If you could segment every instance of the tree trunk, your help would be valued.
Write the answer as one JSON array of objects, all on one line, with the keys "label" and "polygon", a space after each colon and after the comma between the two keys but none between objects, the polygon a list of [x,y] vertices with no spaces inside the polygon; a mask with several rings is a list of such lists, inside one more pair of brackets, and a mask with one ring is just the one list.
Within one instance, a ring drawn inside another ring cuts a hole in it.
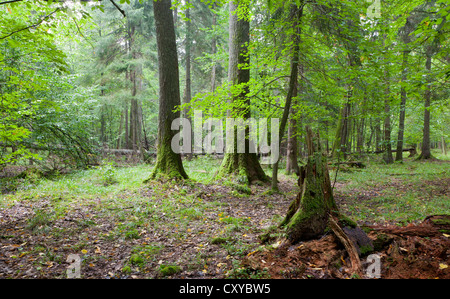
[{"label": "tree trunk", "polygon": [[[214,57],[217,51],[217,43],[216,36],[214,35],[211,42],[211,54],[213,55],[214,59],[214,60],[211,72],[211,91],[214,92],[216,88],[216,78],[217,68],[217,64],[215,61],[215,57]],[[217,16],[216,18],[216,14],[213,10],[212,16],[212,25],[215,31],[216,22]],[[215,2],[212,3],[212,8],[214,9],[216,6]]]},{"label": "tree trunk", "polygon": [[364,135],[365,129],[365,118],[361,118],[361,119],[359,122],[357,132],[357,150],[360,157],[362,156],[362,154],[364,146],[364,141],[365,133]]},{"label": "tree trunk", "polygon": [[180,116],[180,112],[172,112],[180,104],[179,75],[178,62],[175,31],[173,17],[170,0],[159,0],[153,2],[154,15],[156,30],[158,53],[159,87],[159,104],[158,127],[157,154],[157,159],[155,167],[150,178],[155,178],[159,173],[170,178],[188,178],[182,164],[181,155],[174,152],[171,147],[171,141],[175,134],[171,129],[172,121]]},{"label": "tree trunk", "polygon": [[424,96],[425,100],[424,109],[425,107],[424,113],[424,117],[423,138],[422,145],[421,149],[422,151],[420,155],[417,159],[432,159],[430,144],[430,110],[431,98],[432,94],[430,81],[431,79],[430,70],[431,72],[431,60],[432,58],[431,51],[427,51],[426,68],[428,72],[428,82],[426,90]]},{"label": "tree trunk", "polygon": [[387,98],[385,101],[385,108],[384,113],[385,111],[384,130],[384,143],[385,147],[384,151],[384,155],[383,160],[384,158],[385,163],[390,164],[394,163],[393,159],[391,141],[390,134],[391,136],[390,121],[390,108],[389,101]]},{"label": "tree trunk", "polygon": [[128,100],[126,100],[125,103],[124,111],[125,119],[125,147],[126,149],[130,149],[131,147],[130,143],[129,130],[129,124],[128,107]]},{"label": "tree trunk", "polygon": [[[297,160],[298,156],[298,147],[297,134],[296,136],[297,130],[297,121],[293,116],[295,115],[295,111],[292,106],[291,108],[289,121],[288,132],[287,157],[286,164],[286,173],[289,174],[294,173],[299,175],[299,168]],[[298,95],[294,95],[295,98]]]},{"label": "tree trunk", "polygon": [[105,105],[102,105],[101,109],[100,107],[100,124],[101,122],[100,130],[100,141],[102,144],[102,146],[105,146],[106,141],[105,132],[105,117],[104,115]]},{"label": "tree trunk", "polygon": [[[280,144],[283,137],[291,106],[292,98],[297,95],[298,85],[298,77],[299,55],[300,34],[301,34],[300,26],[300,22],[302,17],[303,11],[303,7],[299,8],[298,6],[293,4],[291,7],[291,16],[294,21],[293,24],[294,32],[293,36],[294,44],[292,53],[291,64],[291,69],[288,93],[287,94],[283,113],[280,125],[279,132],[279,140]],[[274,164],[272,170],[272,190],[278,191],[278,179],[277,181],[278,174],[279,158]]]},{"label": "tree trunk", "polygon": [[[236,103],[238,107],[233,108],[231,112],[235,118],[237,115],[246,119],[250,118],[250,103],[247,96],[248,90],[248,83],[250,78],[248,46],[250,40],[249,31],[250,24],[247,18],[238,18],[238,6],[245,6],[239,1],[230,1],[229,6],[230,15],[229,22],[229,82],[234,86],[243,85],[242,92],[231,100]],[[238,175],[239,182],[251,183],[254,181],[267,181],[268,179],[259,162],[256,153],[249,153],[249,145],[248,130],[246,130],[245,139],[245,153],[237,153],[237,143],[233,144],[234,152],[230,153],[226,153],[218,172],[217,176],[218,178],[233,174]],[[237,135],[233,140],[237,141]],[[235,128],[234,132],[238,131]],[[242,7],[245,9],[249,7]]]},{"label": "tree trunk", "polygon": [[443,153],[446,157],[447,154],[446,145],[444,136],[441,136],[441,145],[442,155]]},{"label": "tree trunk", "polygon": [[[385,60],[384,78],[385,82],[384,81],[385,86],[384,115],[384,150],[383,159],[386,164],[391,164],[394,162],[392,152],[391,138],[390,109],[390,78],[389,65],[390,63],[388,59],[384,58]],[[386,47],[385,49],[387,53],[389,49]]]},{"label": "tree trunk", "polygon": [[[287,159],[286,162],[286,173],[289,174],[293,172],[299,175],[300,168],[299,170],[298,160],[299,148],[297,134],[298,128],[297,119],[293,116],[298,113],[291,104],[288,131]],[[298,66],[298,76],[297,87],[294,91],[294,95],[293,96],[297,104],[297,95],[301,92],[302,88],[302,77],[304,72],[304,68],[299,61]],[[328,138],[327,140],[327,152],[328,150]]]},{"label": "tree trunk", "polygon": [[406,93],[406,89],[404,85],[407,79],[408,56],[411,51],[405,50],[403,53],[402,71],[401,100],[400,109],[399,122],[399,126],[396,156],[395,161],[402,161],[403,159],[402,153],[403,151],[404,132],[405,122],[405,114],[407,94]]},{"label": "tree trunk", "polygon": [[293,243],[318,237],[324,234],[328,226],[337,237],[339,241],[344,245],[350,257],[352,265],[351,271],[361,276],[361,268],[359,257],[362,253],[373,250],[373,244],[371,240],[355,222],[343,215],[339,213],[337,206],[334,199],[328,169],[326,156],[322,152],[320,146],[319,136],[314,134],[309,126],[306,129],[307,133],[306,142],[308,149],[307,165],[300,167],[300,176],[298,182],[300,188],[300,192],[290,205],[286,216],[280,226],[286,226],[286,231],[287,243]]},{"label": "tree trunk", "polygon": [[348,92],[347,98],[347,102],[341,110],[336,132],[336,136],[333,144],[332,153],[332,157],[341,157],[346,158],[348,154],[348,147],[347,149],[348,142],[349,124],[349,120],[351,105],[349,101],[350,99],[350,92]]},{"label": "tree trunk", "polygon": [[121,141],[121,136],[123,128],[124,117],[124,113],[122,111],[121,115],[119,127],[117,142],[116,149],[120,149]]},{"label": "tree trunk", "polygon": [[[191,43],[191,39],[192,41],[191,31],[190,8],[187,8],[185,13],[186,17],[186,42],[185,49],[186,53],[185,62],[186,75],[185,80],[185,86],[184,103],[188,105],[191,101]],[[190,146],[190,151],[186,155],[187,159],[190,160],[192,159],[192,143]],[[188,119],[191,124],[191,119],[188,114],[188,109],[185,109],[183,115],[184,113],[184,118]],[[189,1],[186,1],[187,6],[189,3]],[[188,132],[188,134],[192,134],[192,132]],[[192,141],[192,136],[191,139]]]}]

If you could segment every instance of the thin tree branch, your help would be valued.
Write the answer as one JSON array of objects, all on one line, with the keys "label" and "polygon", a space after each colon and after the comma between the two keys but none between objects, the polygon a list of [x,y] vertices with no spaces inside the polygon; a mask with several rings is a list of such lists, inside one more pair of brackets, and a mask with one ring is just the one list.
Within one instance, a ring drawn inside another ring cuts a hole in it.
[{"label": "thin tree branch", "polygon": [[2,5],[10,3],[19,2],[23,1],[24,0],[10,0],[8,1],[0,2],[0,5]]},{"label": "thin tree branch", "polygon": [[122,17],[126,17],[125,11],[118,6],[114,1],[115,0],[110,0],[110,1],[119,11],[124,16]]},{"label": "thin tree branch", "polygon": [[48,18],[55,13],[61,9],[59,8],[58,8],[54,10],[54,11],[47,15],[43,18],[37,23],[20,29],[12,32],[4,36],[0,37],[0,40],[3,39],[7,38],[11,36],[16,33],[32,28],[36,28],[37,27],[44,21]]},{"label": "thin tree branch", "polygon": [[89,41],[81,31],[81,30],[77,22],[76,21],[76,20],[73,16],[72,18],[77,28],[77,30],[82,37],[87,41],[85,42],[88,42],[90,46],[94,49],[94,48],[93,44]]}]

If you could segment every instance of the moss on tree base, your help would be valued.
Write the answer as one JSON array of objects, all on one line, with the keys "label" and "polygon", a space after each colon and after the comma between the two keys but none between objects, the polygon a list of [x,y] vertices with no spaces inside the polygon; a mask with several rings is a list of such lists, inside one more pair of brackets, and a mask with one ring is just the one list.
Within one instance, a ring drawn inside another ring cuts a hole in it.
[{"label": "moss on tree base", "polygon": [[148,179],[144,181],[144,183],[150,180],[157,179],[161,177],[168,179],[188,179],[188,176],[185,171],[183,166],[180,154],[173,152],[169,141],[168,145],[159,145],[157,152],[157,159],[156,164],[152,173]]},{"label": "moss on tree base", "polygon": [[281,224],[286,226],[287,238],[292,242],[310,239],[323,234],[327,226],[328,215],[331,211],[333,214],[337,213],[337,208],[332,194],[326,159],[322,154],[316,152],[308,158],[308,162],[302,171],[304,176],[300,183],[301,190],[297,197],[289,207],[288,214]]},{"label": "moss on tree base", "polygon": [[300,186],[300,191],[297,196],[292,202],[285,218],[280,225],[286,227],[286,237],[292,243],[317,237],[325,233],[329,224],[329,219],[330,215],[339,220],[339,226],[346,228],[351,234],[355,236],[355,240],[363,240],[360,242],[363,246],[367,245],[364,238],[360,236],[363,232],[358,228],[356,223],[344,215],[340,214],[334,199],[329,176],[327,157],[320,152],[319,139],[308,126],[306,142],[308,146],[308,157],[307,164],[300,168],[298,185]]},{"label": "moss on tree base", "polygon": [[231,175],[236,176],[237,183],[249,185],[256,181],[268,182],[270,180],[262,168],[257,158],[256,154],[248,153],[226,153],[215,179],[225,178]]}]

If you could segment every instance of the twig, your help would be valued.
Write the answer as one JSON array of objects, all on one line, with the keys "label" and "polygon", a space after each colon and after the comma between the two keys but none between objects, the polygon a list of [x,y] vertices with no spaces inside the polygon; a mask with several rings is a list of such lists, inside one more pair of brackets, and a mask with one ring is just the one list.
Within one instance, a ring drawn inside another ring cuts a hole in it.
[{"label": "twig", "polygon": [[12,32],[9,34],[2,37],[0,37],[0,40],[3,39],[7,38],[12,35],[19,32],[32,28],[36,28],[37,27],[45,20],[55,13],[61,9],[59,8],[58,8],[54,10],[54,11],[47,15],[43,18],[37,23],[20,29]]},{"label": "twig", "polygon": [[125,11],[118,6],[113,0],[110,0],[110,1],[119,11],[123,16],[124,17],[126,17]]},{"label": "twig", "polygon": [[81,30],[77,22],[76,23],[76,19],[73,17],[72,18],[77,28],[77,30],[82,37],[88,42],[90,46],[94,49],[94,47],[92,43],[87,39],[81,31]]},{"label": "twig", "polygon": [[10,3],[19,2],[23,1],[24,0],[10,0],[8,1],[0,2],[0,5],[2,5]]}]

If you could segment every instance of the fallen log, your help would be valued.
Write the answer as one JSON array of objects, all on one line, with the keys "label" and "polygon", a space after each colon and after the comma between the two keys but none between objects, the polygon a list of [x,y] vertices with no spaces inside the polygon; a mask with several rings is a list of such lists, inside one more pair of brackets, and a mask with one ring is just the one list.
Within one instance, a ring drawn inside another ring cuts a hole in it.
[{"label": "fallen log", "polygon": [[450,233],[450,215],[433,215],[425,218],[423,222],[417,225],[413,225],[405,227],[391,226],[367,226],[372,230],[385,233],[396,235],[418,236],[423,237],[438,237],[443,235],[443,233]]},{"label": "fallen log", "polygon": [[[108,153],[118,155],[132,155],[136,154],[139,155],[141,154],[140,150],[124,149],[101,149],[102,153]],[[152,156],[156,155],[156,153],[145,151],[145,154]]]}]

